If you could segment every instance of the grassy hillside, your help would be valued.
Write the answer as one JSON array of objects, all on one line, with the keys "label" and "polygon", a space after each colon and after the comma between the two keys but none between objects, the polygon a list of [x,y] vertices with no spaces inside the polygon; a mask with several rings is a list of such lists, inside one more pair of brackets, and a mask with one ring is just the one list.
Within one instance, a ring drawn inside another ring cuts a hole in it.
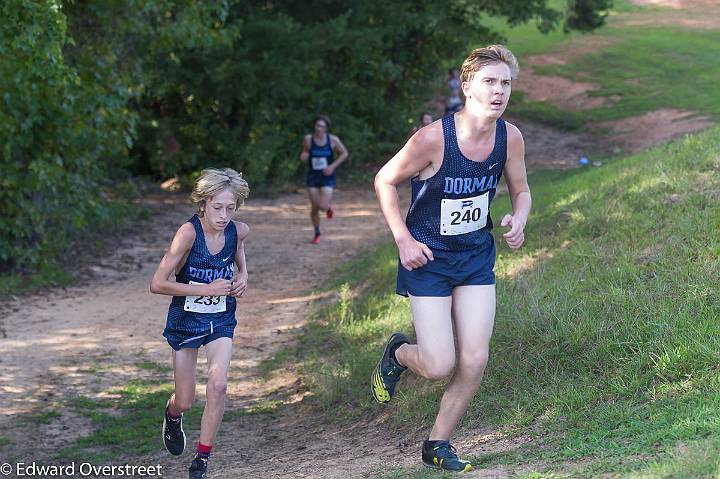
[{"label": "grassy hillside", "polygon": [[[702,12],[691,6],[680,9],[636,6],[627,1],[617,0],[608,17],[606,26],[589,34],[572,33],[568,34],[558,30],[545,35],[539,32],[533,23],[511,27],[499,19],[489,19],[490,24],[507,37],[507,45],[518,56],[522,70],[532,69],[536,74],[565,77],[569,80],[587,82],[597,85],[589,95],[610,99],[601,106],[581,110],[565,111],[545,102],[528,102],[522,94],[515,94],[509,111],[521,118],[532,119],[565,129],[587,128],[591,132],[597,129],[591,123],[596,121],[622,119],[663,108],[691,111],[717,120],[720,116],[720,91],[714,86],[720,74],[720,32],[717,28],[697,27],[703,20]],[[568,61],[529,65],[527,59],[536,54],[553,54]],[[716,7],[705,14],[709,17],[716,16],[720,10]],[[559,9],[562,2],[554,2],[553,6]]]},{"label": "grassy hillside", "polygon": [[[527,244],[517,253],[501,245],[498,260],[498,311],[490,365],[485,380],[463,423],[464,433],[483,425],[492,425],[510,434],[550,434],[512,452],[473,458],[480,464],[542,464],[542,473],[528,477],[565,477],[568,461],[583,465],[573,473],[583,478],[608,471],[636,477],[691,477],[719,471],[720,463],[713,452],[720,443],[720,260],[720,127],[633,157],[612,161],[598,168],[561,172],[541,172],[529,178],[535,206],[526,230]],[[411,330],[407,300],[393,294],[396,254],[394,245],[387,244],[346,266],[336,285],[342,299],[320,311],[295,352],[306,380],[316,392],[318,404],[346,417],[380,413],[368,394],[368,377],[384,340],[392,330]],[[406,376],[397,400],[387,408],[397,422],[430,427],[442,386]],[[492,208],[496,219],[509,209],[508,197],[500,197]],[[402,471],[387,477],[424,477],[419,470]]]}]

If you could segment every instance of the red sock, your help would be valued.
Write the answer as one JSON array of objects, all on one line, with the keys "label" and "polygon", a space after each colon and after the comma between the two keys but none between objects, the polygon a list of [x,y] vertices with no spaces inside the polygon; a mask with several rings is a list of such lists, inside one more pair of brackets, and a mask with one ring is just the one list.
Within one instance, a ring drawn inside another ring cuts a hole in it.
[{"label": "red sock", "polygon": [[205,445],[199,442],[198,445],[196,454],[199,457],[206,460],[208,459],[211,453],[213,446],[211,445]]}]

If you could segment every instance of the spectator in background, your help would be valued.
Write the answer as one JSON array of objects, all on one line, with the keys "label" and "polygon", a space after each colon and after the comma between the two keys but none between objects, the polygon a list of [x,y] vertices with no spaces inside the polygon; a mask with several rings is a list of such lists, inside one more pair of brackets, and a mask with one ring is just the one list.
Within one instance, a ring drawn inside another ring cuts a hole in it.
[{"label": "spectator in background", "polygon": [[448,99],[445,112],[445,115],[453,114],[461,110],[464,106],[464,102],[462,98],[460,98],[459,91],[457,89],[452,91],[451,95]]},{"label": "spectator in background", "polygon": [[427,112],[422,112],[420,118],[420,124],[412,127],[408,135],[408,139],[414,135],[418,130],[432,123],[433,122],[433,118],[431,114]]},{"label": "spectator in background", "polygon": [[447,81],[448,87],[450,92],[457,90],[459,91],[461,87],[461,83],[459,75],[458,69],[454,68],[448,69],[448,77]]}]

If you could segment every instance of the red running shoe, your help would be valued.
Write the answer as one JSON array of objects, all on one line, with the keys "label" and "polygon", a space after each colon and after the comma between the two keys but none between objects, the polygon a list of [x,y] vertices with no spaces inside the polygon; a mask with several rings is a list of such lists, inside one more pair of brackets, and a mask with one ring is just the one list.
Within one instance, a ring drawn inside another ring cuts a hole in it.
[{"label": "red running shoe", "polygon": [[334,212],[332,208],[329,208],[326,212],[326,218],[328,219],[332,219],[334,215]]},{"label": "red running shoe", "polygon": [[320,242],[321,235],[315,235],[315,236],[311,242],[313,244],[319,244]]}]

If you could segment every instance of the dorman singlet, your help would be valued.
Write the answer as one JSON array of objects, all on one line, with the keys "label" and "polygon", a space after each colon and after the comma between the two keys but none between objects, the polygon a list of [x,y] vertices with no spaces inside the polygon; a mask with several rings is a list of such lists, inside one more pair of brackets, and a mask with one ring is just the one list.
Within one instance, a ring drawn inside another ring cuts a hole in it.
[{"label": "dorman singlet", "polygon": [[489,209],[492,201],[507,158],[507,133],[505,121],[498,118],[496,125],[494,148],[487,159],[483,161],[473,161],[465,157],[460,151],[457,140],[454,115],[448,115],[442,119],[444,142],[444,154],[441,167],[433,176],[425,180],[412,180],[412,202],[406,218],[406,224],[413,237],[433,249],[448,251],[461,251],[473,249],[483,246],[489,239],[493,225],[489,213]]},{"label": "dorman singlet", "polygon": [[[229,222],[224,231],[225,243],[221,251],[214,255],[209,252],[199,216],[195,215],[187,221],[192,224],[195,230],[196,237],[186,261],[176,277],[177,282],[189,284],[208,284],[219,278],[230,280],[234,273],[234,260],[237,249],[237,232],[234,222]],[[173,296],[168,312],[167,323],[167,328],[191,333],[204,334],[211,332],[215,327],[235,322],[236,299],[231,296]]]}]

